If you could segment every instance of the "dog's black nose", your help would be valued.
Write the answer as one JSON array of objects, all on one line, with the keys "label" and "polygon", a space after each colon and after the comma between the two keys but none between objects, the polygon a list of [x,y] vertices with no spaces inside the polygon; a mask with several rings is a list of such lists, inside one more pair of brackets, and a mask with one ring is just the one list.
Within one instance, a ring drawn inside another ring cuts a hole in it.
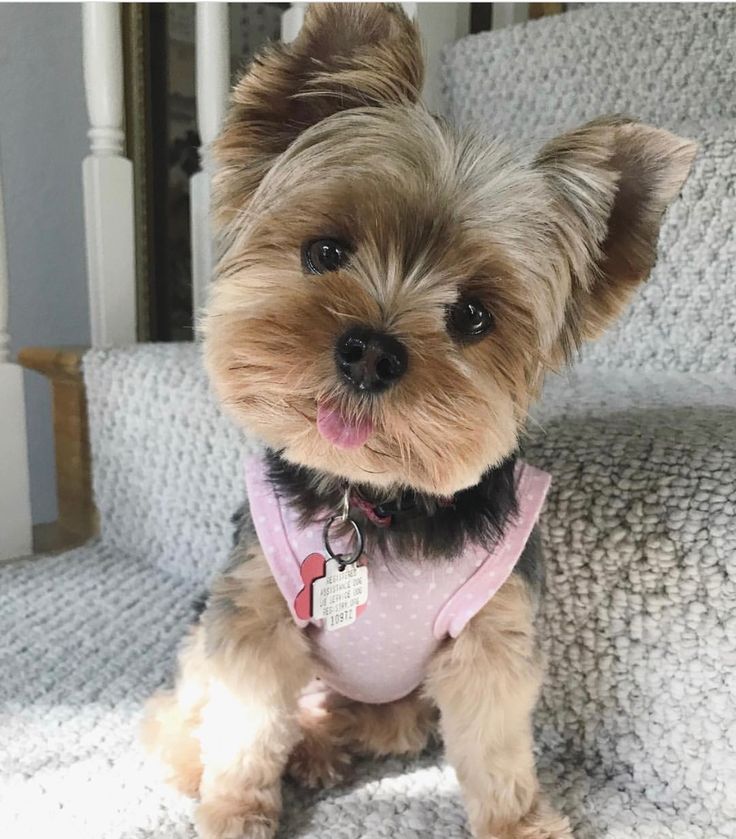
[{"label": "dog's black nose", "polygon": [[409,357],[405,346],[395,338],[387,334],[373,330],[367,327],[358,326],[350,329],[339,338],[336,345],[336,360],[339,370],[358,391],[366,393],[378,393],[395,384],[406,372]]}]

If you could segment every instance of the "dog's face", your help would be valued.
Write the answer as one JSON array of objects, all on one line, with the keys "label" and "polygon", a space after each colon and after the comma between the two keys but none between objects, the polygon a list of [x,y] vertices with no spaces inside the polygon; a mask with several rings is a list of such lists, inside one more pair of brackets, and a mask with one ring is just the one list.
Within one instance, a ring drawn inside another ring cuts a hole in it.
[{"label": "dog's face", "polygon": [[515,450],[528,408],[547,369],[557,367],[582,339],[597,335],[618,313],[654,263],[660,217],[683,183],[695,153],[693,144],[659,130],[618,118],[593,122],[548,144],[533,161],[519,163],[489,139],[457,133],[418,104],[422,59],[414,28],[394,9],[376,5],[312,6],[297,42],[266,52],[236,86],[228,121],[216,146],[215,201],[224,250],[203,324],[208,368],[220,398],[236,419],[292,461],[357,482],[385,488],[408,487],[445,496],[470,485]]}]

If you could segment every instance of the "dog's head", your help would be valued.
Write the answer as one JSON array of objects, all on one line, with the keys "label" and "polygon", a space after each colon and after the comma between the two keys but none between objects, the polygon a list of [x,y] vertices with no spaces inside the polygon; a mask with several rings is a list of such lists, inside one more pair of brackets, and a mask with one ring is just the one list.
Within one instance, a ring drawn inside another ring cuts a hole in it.
[{"label": "dog's head", "polygon": [[553,140],[532,161],[518,162],[502,146],[476,134],[460,133],[430,114],[418,100],[422,79],[421,51],[416,30],[399,10],[381,5],[312,5],[297,41],[273,47],[258,57],[236,86],[224,130],[216,145],[215,214],[223,249],[203,326],[208,368],[220,398],[236,419],[292,461],[359,483],[448,495],[472,484],[515,449],[530,404],[547,369],[558,367],[582,340],[597,336],[617,315],[654,264],[661,215],[683,185],[695,153],[692,142],[623,118],[603,118]]}]

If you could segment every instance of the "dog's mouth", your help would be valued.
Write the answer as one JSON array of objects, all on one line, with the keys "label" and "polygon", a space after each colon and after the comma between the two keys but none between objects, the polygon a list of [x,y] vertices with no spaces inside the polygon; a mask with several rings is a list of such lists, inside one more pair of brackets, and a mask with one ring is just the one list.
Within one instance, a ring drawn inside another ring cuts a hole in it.
[{"label": "dog's mouth", "polygon": [[348,417],[331,402],[320,401],[317,406],[317,418],[316,423],[319,434],[338,449],[353,449],[358,448],[366,442],[373,432],[373,424],[369,417]]}]

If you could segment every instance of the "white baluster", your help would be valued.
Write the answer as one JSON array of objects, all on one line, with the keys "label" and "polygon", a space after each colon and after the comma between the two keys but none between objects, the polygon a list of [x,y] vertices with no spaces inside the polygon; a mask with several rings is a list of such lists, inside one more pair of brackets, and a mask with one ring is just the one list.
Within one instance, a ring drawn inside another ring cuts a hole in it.
[{"label": "white baluster", "polygon": [[496,30],[528,21],[529,17],[529,3],[525,2],[508,2],[506,3],[493,3],[492,8],[492,29]]},{"label": "white baluster", "polygon": [[401,4],[407,14],[416,22],[421,36],[425,63],[425,79],[422,97],[428,108],[433,112],[440,113],[443,109],[440,71],[442,54],[445,48],[469,33],[470,21],[470,4],[462,2],[450,3],[405,2]]},{"label": "white baluster", "polygon": [[23,375],[22,369],[10,361],[9,313],[8,308],[9,283],[2,189],[2,181],[0,176],[0,465],[0,560],[31,554],[32,544],[31,514]]},{"label": "white baluster", "polygon": [[281,42],[288,43],[295,39],[303,23],[306,10],[309,4],[306,2],[294,3],[282,14],[281,21]]},{"label": "white baluster", "polygon": [[125,345],[136,341],[136,291],[133,193],[133,165],[124,155],[122,34],[119,3],[85,2],[82,7],[83,28],[84,77],[90,126],[88,133],[91,153],[83,162],[83,177],[91,334],[93,346]]},{"label": "white baluster", "polygon": [[210,175],[206,168],[204,157],[207,147],[216,137],[222,124],[230,85],[229,12],[227,3],[213,2],[198,2],[196,6],[196,30],[195,34],[197,123],[201,142],[200,153],[203,169],[190,179],[190,209],[192,264],[193,306],[195,317],[200,313],[205,302],[214,263],[210,219]]}]

